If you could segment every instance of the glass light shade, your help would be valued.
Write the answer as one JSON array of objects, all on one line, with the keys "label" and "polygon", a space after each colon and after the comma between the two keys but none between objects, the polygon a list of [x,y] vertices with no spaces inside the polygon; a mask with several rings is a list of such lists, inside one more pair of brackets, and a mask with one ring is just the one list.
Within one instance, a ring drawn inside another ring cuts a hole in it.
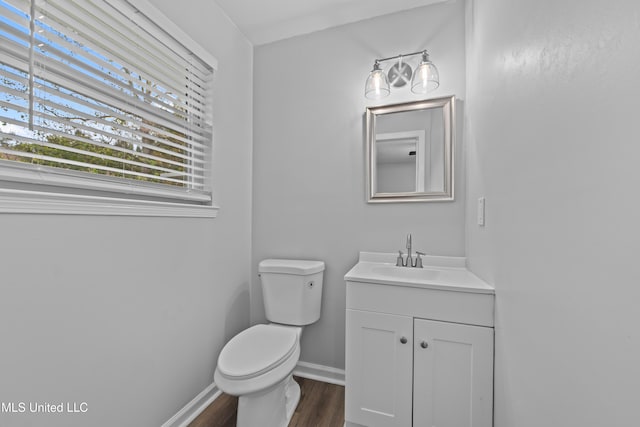
[{"label": "glass light shade", "polygon": [[415,72],[411,84],[411,89],[413,93],[424,94],[433,91],[439,87],[439,74],[435,65],[431,61],[423,59]]},{"label": "glass light shade", "polygon": [[366,80],[365,89],[365,97],[369,99],[379,99],[388,96],[390,92],[390,88],[388,79],[386,75],[376,64]]}]

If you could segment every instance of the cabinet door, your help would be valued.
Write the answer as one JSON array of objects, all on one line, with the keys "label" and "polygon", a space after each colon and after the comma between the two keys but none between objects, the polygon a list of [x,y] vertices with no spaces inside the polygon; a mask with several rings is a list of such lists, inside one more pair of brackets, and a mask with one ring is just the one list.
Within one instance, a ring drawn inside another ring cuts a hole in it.
[{"label": "cabinet door", "polygon": [[414,427],[492,427],[493,393],[493,328],[465,325],[452,323],[414,319],[414,392],[413,401]]},{"label": "cabinet door", "polygon": [[347,422],[370,427],[411,427],[412,359],[413,348],[412,343],[413,318],[409,317],[354,310],[348,309],[346,315],[346,378],[345,417]]}]

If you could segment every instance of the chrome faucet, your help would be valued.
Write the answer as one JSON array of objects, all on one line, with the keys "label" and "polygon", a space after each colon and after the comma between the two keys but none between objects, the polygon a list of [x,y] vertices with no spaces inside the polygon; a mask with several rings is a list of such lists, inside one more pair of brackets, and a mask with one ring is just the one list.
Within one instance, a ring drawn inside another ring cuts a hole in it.
[{"label": "chrome faucet", "polygon": [[412,249],[412,238],[411,234],[408,234],[407,237],[406,244],[406,248],[408,252],[406,261],[405,266],[409,267],[414,266],[413,263],[411,251]]},{"label": "chrome faucet", "polygon": [[407,234],[406,247],[408,252],[406,259],[403,259],[403,253],[400,249],[399,252],[396,263],[396,266],[412,267],[419,268],[423,268],[421,256],[425,255],[425,253],[416,250],[416,258],[414,262],[412,255],[412,238],[411,234]]}]

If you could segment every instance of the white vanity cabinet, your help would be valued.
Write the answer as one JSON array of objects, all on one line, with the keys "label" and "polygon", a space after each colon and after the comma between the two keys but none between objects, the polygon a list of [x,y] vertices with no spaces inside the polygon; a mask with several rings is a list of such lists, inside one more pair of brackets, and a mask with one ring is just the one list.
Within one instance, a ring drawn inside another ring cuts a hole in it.
[{"label": "white vanity cabinet", "polygon": [[346,370],[345,427],[491,427],[493,407],[493,355],[494,341],[493,318],[494,297],[492,288],[478,279],[479,287],[448,288],[443,281],[428,280],[437,285],[397,282],[385,278],[376,283],[376,277],[358,273],[355,266],[345,277],[347,285],[346,312]]}]

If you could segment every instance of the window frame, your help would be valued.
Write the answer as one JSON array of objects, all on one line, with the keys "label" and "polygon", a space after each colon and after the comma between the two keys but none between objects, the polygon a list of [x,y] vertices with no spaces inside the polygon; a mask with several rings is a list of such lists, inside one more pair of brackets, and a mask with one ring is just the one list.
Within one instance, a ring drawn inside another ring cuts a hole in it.
[{"label": "window frame", "polygon": [[[137,183],[133,180],[118,180],[97,174],[89,175],[64,169],[0,160],[0,213],[59,214],[147,216],[192,217],[216,217],[219,208],[213,201],[213,195],[206,197],[187,192],[182,188],[173,194],[168,186],[151,185],[142,182]],[[169,34],[192,52],[216,72],[218,68],[218,61],[152,4],[147,0],[125,0],[156,25]],[[213,142],[211,139],[206,155],[206,163],[209,167],[205,177],[211,189],[212,185],[211,171]]]}]

